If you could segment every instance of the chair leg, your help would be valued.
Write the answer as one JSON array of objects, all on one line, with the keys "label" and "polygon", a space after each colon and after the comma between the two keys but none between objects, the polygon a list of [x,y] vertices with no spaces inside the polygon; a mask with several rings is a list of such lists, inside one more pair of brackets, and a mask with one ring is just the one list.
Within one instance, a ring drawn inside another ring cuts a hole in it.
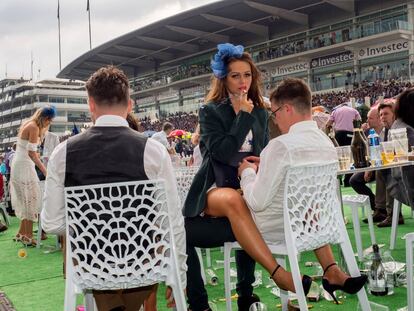
[{"label": "chair leg", "polygon": [[[342,233],[343,241],[340,245],[349,272],[352,277],[360,276],[360,272],[358,268],[357,263],[353,254],[352,249],[345,227],[343,227],[344,232]],[[370,306],[366,292],[364,287],[358,292],[358,299],[361,306],[361,311],[371,311]]]},{"label": "chair leg", "polygon": [[64,311],[75,311],[76,305],[76,292],[74,283],[72,281],[71,277],[67,275],[65,287],[65,296],[64,307]]},{"label": "chair leg", "polygon": [[393,212],[392,221],[391,235],[390,246],[390,250],[394,250],[396,242],[399,216],[399,214],[401,210],[402,203],[395,199],[394,200]]},{"label": "chair leg", "polygon": [[10,223],[7,211],[4,203],[0,203],[0,211],[2,215],[7,226],[10,226]]},{"label": "chair leg", "polygon": [[212,264],[211,263],[211,251],[210,249],[206,249],[206,264],[208,268],[211,268]]},{"label": "chair leg", "polygon": [[356,245],[358,257],[359,261],[362,261],[363,258],[362,243],[361,235],[360,230],[360,224],[359,220],[358,207],[356,206],[351,206],[352,215],[353,221],[353,226],[355,238]]},{"label": "chair leg", "polygon": [[232,247],[231,248],[231,243],[225,243],[224,246],[224,277],[225,289],[226,309],[228,311],[232,311],[231,301],[231,297],[230,276],[230,255]]},{"label": "chair leg", "polygon": [[407,277],[407,305],[408,311],[414,311],[414,282],[413,277],[414,279],[413,266],[414,262],[413,261],[413,255],[414,237],[414,233],[410,233],[406,235],[406,255]]},{"label": "chair leg", "polygon": [[297,259],[297,254],[294,254],[293,251],[292,251],[288,249],[290,266],[291,268],[292,277],[294,282],[296,294],[298,300],[299,306],[301,311],[308,311],[307,303],[302,284],[302,278],[300,273],[299,266]]},{"label": "chair leg", "polygon": [[38,224],[37,237],[37,241],[36,248],[40,248],[41,240],[41,234],[42,232],[41,219],[39,214],[38,220]]},{"label": "chair leg", "polygon": [[206,277],[205,273],[203,257],[201,251],[201,249],[200,248],[196,248],[196,251],[199,259],[200,265],[201,275],[205,286],[207,284],[206,281]]},{"label": "chair leg", "polygon": [[374,230],[374,226],[372,217],[372,213],[368,212],[370,213],[367,213],[367,216],[369,229],[371,241],[371,245],[376,244],[376,239]]},{"label": "chair leg", "polygon": [[[287,291],[280,289],[280,296],[282,307],[282,311],[288,311],[288,300],[289,296],[288,291]],[[280,265],[285,269],[286,269],[286,256],[277,256],[277,260]]]},{"label": "chair leg", "polygon": [[95,300],[92,293],[90,292],[85,292],[84,295],[84,299],[85,311],[94,311],[99,309],[95,308]]}]

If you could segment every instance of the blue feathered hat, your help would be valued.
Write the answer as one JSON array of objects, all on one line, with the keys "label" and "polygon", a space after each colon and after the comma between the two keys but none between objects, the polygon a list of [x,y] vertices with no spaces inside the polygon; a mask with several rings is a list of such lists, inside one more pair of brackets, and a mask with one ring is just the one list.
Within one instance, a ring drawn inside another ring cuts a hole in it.
[{"label": "blue feathered hat", "polygon": [[241,57],[244,51],[244,47],[241,45],[236,46],[230,43],[226,43],[217,45],[218,52],[216,53],[211,61],[211,68],[215,77],[221,79],[227,76],[227,64],[228,59],[233,57],[237,58]]},{"label": "blue feathered hat", "polygon": [[41,112],[41,116],[45,118],[52,119],[56,117],[56,109],[55,107],[51,105],[52,106],[46,106],[42,108]]}]

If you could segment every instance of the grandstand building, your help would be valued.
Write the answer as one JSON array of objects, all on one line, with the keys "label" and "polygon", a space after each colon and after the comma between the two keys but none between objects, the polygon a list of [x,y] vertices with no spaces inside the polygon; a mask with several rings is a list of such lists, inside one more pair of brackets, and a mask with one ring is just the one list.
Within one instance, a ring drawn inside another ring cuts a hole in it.
[{"label": "grandstand building", "polygon": [[29,118],[37,108],[47,105],[52,105],[56,107],[57,111],[57,116],[50,127],[50,131],[62,136],[67,130],[71,131],[74,125],[79,126],[86,122],[90,122],[86,93],[84,87],[84,83],[80,81],[71,81],[58,79],[44,80],[37,82],[21,79],[4,79],[0,81],[0,150],[4,151],[16,141],[19,128],[23,120]]},{"label": "grandstand building", "polygon": [[294,0],[226,0],[193,9],[146,26],[114,39],[82,55],[67,66],[59,73],[58,77],[84,80],[99,67],[111,63],[123,69],[130,77],[138,116],[162,117],[177,111],[188,112],[196,111],[206,94],[211,74],[209,67],[210,60],[218,43],[228,42],[244,45],[252,55],[262,72],[265,94],[281,80],[289,75],[307,80],[314,92],[322,92],[327,90],[351,88],[365,81],[389,80],[393,79],[410,80],[414,74],[414,43],[413,39],[414,1],[400,0]]}]

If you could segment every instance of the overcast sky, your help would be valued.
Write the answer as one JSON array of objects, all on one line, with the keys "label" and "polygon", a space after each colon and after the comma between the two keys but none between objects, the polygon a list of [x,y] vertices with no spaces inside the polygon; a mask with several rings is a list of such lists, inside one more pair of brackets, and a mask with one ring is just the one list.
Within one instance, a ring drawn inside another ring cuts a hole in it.
[{"label": "overcast sky", "polygon": [[[33,54],[34,80],[55,77],[59,71],[57,4],[59,0],[0,0],[0,80],[6,77],[15,78],[21,77],[30,78],[31,74],[31,54]],[[93,48],[114,38],[156,21],[178,13],[183,10],[206,4],[218,0],[90,0],[91,16],[92,44]],[[87,0],[60,0],[61,45],[62,49],[62,69],[76,58],[89,50],[88,16],[86,9]]]}]

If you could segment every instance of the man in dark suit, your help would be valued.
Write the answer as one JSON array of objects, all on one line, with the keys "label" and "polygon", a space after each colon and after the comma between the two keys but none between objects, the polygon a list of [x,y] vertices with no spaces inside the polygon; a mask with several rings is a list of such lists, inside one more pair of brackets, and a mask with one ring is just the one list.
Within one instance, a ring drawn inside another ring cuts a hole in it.
[{"label": "man in dark suit", "polygon": [[[75,136],[57,146],[49,159],[48,166],[44,200],[44,207],[41,214],[43,229],[47,232],[61,235],[65,233],[65,212],[64,187],[143,180],[162,179],[166,181],[166,194],[168,202],[168,212],[176,244],[180,273],[184,289],[186,284],[186,265],[184,221],[179,208],[179,201],[175,177],[169,155],[165,147],[155,140],[148,139],[143,135],[129,128],[126,118],[132,107],[132,102],[129,96],[129,81],[123,72],[115,67],[109,66],[100,69],[91,76],[86,84],[90,112],[95,125],[83,133]],[[127,290],[109,291],[94,291],[94,295],[99,311],[139,310],[144,301],[153,290],[155,286],[147,286]]]}]

